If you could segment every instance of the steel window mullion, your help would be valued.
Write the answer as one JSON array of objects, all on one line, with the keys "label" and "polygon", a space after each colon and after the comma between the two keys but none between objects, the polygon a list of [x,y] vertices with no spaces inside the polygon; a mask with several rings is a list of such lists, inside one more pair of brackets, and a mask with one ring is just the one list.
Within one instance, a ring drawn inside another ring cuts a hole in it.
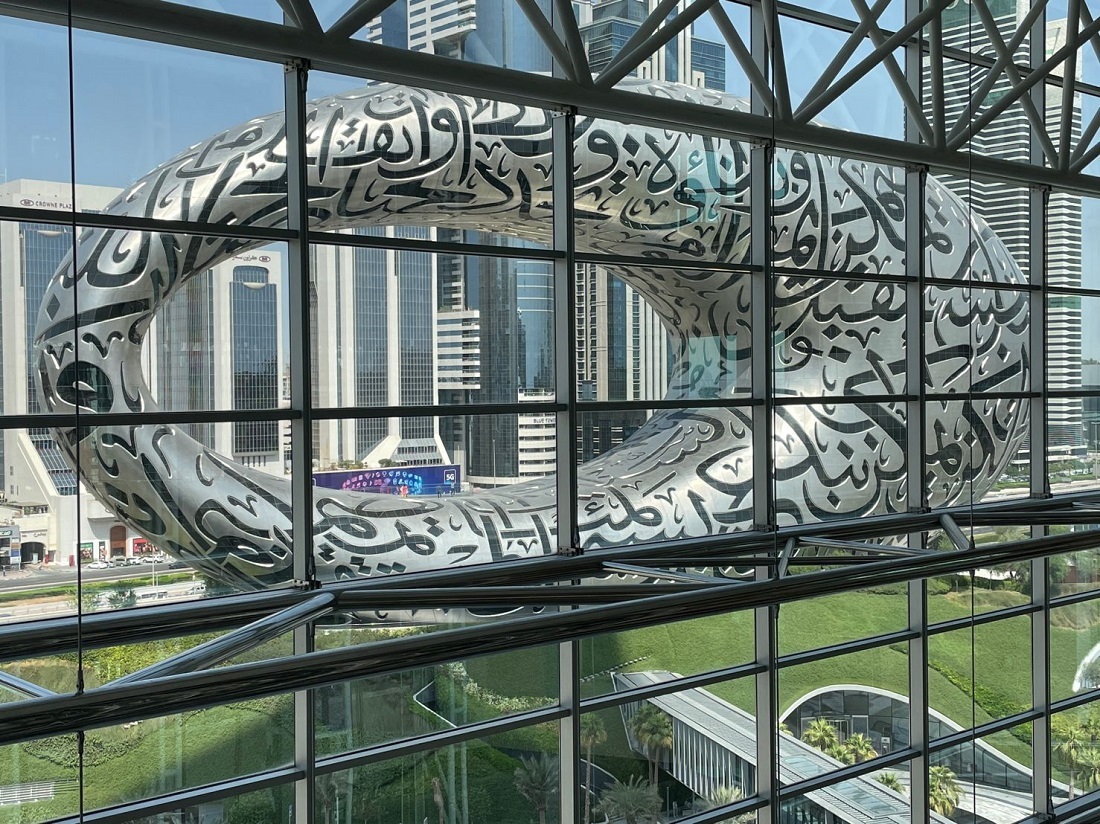
[{"label": "steel window mullion", "polygon": [[911,629],[907,629],[858,640],[777,656],[776,665],[777,669],[784,669],[888,646],[892,644],[912,640],[919,635]]},{"label": "steel window mullion", "polygon": [[312,230],[307,234],[310,244],[403,251],[422,252],[432,254],[447,254],[464,257],[487,257],[517,259],[531,261],[550,261],[562,258],[564,253],[559,250],[524,247],[512,247],[484,244],[370,235],[349,234]]},{"label": "steel window mullion", "polygon": [[302,779],[302,772],[293,766],[283,768],[157,796],[144,800],[83,813],[79,816],[70,816],[51,820],[50,824],[132,824],[135,820],[200,804],[234,797],[293,782]]},{"label": "steel window mullion", "polygon": [[1033,498],[1051,498],[1047,463],[1049,447],[1048,437],[1049,393],[1047,382],[1047,222],[1050,190],[1044,187],[1033,187],[1030,192],[1029,205],[1033,230],[1030,234],[1030,281],[1037,289],[1031,292],[1029,311],[1030,324],[1029,343],[1031,362],[1030,382],[1032,391],[1038,393],[1038,398],[1031,401],[1029,442],[1030,474],[1030,493]]},{"label": "steel window mullion", "polygon": [[[750,277],[751,328],[756,330],[751,353],[752,420],[753,520],[755,530],[773,531],[775,525],[772,438],[772,319],[770,234],[772,165],[774,161],[774,138],[750,147],[750,251],[752,270]],[[755,665],[761,668],[755,676],[756,793],[767,802],[757,813],[757,824],[773,824],[779,820],[778,717],[778,680],[776,638],[778,611],[772,604],[754,609]],[[778,29],[779,21],[774,4],[759,0],[750,7],[750,47],[753,60],[761,74],[770,79],[772,100],[766,100],[754,89],[750,105],[753,113],[770,112],[776,117],[790,118],[791,111],[782,56],[771,53],[772,36]],[[755,566],[756,580],[770,580],[777,574],[774,564]]]},{"label": "steel window mullion", "polygon": [[114,229],[125,231],[146,231],[161,234],[188,234],[192,236],[246,239],[257,243],[290,241],[298,235],[294,230],[286,228],[230,224],[207,223],[95,212],[64,212],[56,210],[26,207],[0,206],[0,220],[30,222],[71,227],[75,222],[77,229],[92,228]]},{"label": "steel window mullion", "polygon": [[481,738],[543,723],[558,721],[570,713],[564,707],[549,707],[474,723],[451,729],[419,735],[401,740],[376,745],[318,759],[316,771],[318,775],[344,771],[369,764],[476,740]]},{"label": "steel window mullion", "polygon": [[311,419],[316,420],[333,420],[395,418],[422,416],[436,416],[459,415],[465,416],[484,415],[554,413],[564,412],[567,408],[566,404],[554,402],[532,402],[526,403],[453,405],[414,405],[378,407],[316,407],[311,412]]},{"label": "steel window mullion", "polygon": [[927,579],[911,580],[908,585],[909,619],[910,630],[916,637],[909,645],[909,681],[910,747],[917,752],[911,762],[910,783],[911,815],[913,824],[920,824],[929,821],[928,777],[929,773],[929,718],[927,594]]},{"label": "steel window mullion", "polygon": [[[576,341],[576,248],[574,229],[574,143],[576,128],[574,112],[567,110],[556,115],[552,122],[553,249],[558,256],[553,262],[554,300],[555,401],[565,404],[564,410],[556,413],[556,519],[557,553],[569,556],[582,553],[578,520],[577,384]],[[560,815],[563,821],[575,821],[581,808],[580,715],[577,704],[580,695],[579,674],[579,640],[566,638],[558,646],[558,701],[567,712],[559,721],[559,781]]]},{"label": "steel window mullion", "polygon": [[[1072,605],[1093,600],[1100,598],[1100,590],[1090,590],[1062,596],[1054,597],[1048,599],[1050,609]],[[1100,518],[1100,513],[1097,517]]]},{"label": "steel window mullion", "polygon": [[928,635],[936,635],[980,625],[1013,618],[1033,615],[1039,608],[1032,604],[1026,604],[1017,607],[1013,607],[988,613],[984,613],[929,625],[928,630]]},{"label": "steel window mullion", "polygon": [[[285,106],[287,151],[288,224],[297,230],[298,236],[289,242],[288,258],[291,406],[301,414],[291,423],[291,487],[293,570],[296,587],[309,590],[314,584],[314,566],[312,562],[312,433],[311,400],[312,368],[310,298],[310,261],[308,237],[308,168],[306,160],[306,135],[308,66],[299,60],[287,64],[285,75]],[[307,688],[294,692],[294,763],[303,776],[295,784],[294,824],[311,824],[314,820],[315,714],[313,689]],[[314,651],[314,626],[310,623],[295,627],[292,637],[295,656],[306,655]]]},{"label": "steel window mullion", "polygon": [[680,678],[670,681],[636,687],[596,697],[583,699],[579,702],[582,712],[586,713],[613,708],[651,698],[704,687],[737,679],[761,674],[765,671],[762,664],[750,663]]},{"label": "steel window mullion", "polygon": [[965,743],[976,741],[984,737],[1036,720],[1040,715],[1040,711],[1033,709],[1002,718],[994,720],[938,738],[930,742],[929,751],[933,753],[940,752]]}]

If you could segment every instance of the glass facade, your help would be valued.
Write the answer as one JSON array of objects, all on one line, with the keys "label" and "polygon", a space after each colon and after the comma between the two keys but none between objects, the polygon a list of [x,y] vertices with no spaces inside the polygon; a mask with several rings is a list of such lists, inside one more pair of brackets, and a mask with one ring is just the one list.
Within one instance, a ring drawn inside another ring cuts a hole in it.
[{"label": "glass facade", "polygon": [[1100,65],[1092,48],[1100,29],[1083,2],[864,3],[404,0],[388,5],[302,0],[271,3],[72,2],[69,10],[0,1],[0,472],[0,823],[255,824],[631,824],[1090,821],[1100,786],[1100,332],[1088,321],[1098,304]]}]

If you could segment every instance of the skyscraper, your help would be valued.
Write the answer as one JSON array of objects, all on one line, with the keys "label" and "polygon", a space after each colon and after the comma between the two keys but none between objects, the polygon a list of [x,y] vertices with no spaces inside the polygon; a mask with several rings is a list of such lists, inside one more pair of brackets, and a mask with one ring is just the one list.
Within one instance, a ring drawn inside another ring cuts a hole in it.
[{"label": "skyscraper", "polygon": [[[940,175],[939,179],[985,220],[1013,255],[1026,277],[1031,273],[1030,247],[1033,228],[1030,221],[1029,188],[975,178]],[[1059,191],[1049,198],[1047,222],[1047,282],[1061,286],[1081,286],[1081,239],[1082,217],[1080,197]],[[1053,296],[1048,302],[1047,372],[1052,389],[1078,389],[1081,385],[1081,322],[1080,297]],[[1027,163],[1031,150],[1029,121],[1021,103],[1016,103],[1001,114],[994,125],[972,137],[968,149],[977,155]],[[1047,422],[1051,460],[1071,460],[1085,457],[1086,448],[1081,399],[1052,397],[1048,401]],[[977,13],[966,3],[955,3],[942,14],[944,44],[996,58],[996,53]],[[986,71],[949,59],[944,66],[945,118],[950,127],[969,107],[973,96],[986,77]],[[1008,42],[1019,27],[1029,7],[1014,0],[992,0],[987,5],[1002,38]],[[1047,85],[1046,108],[1038,113],[1046,119],[1048,135],[1057,146],[1061,111],[1061,88]],[[1049,56],[1066,43],[1067,21],[1062,19],[1047,22],[1045,54]],[[1072,101],[1071,140],[1075,143],[1081,138],[1081,102],[1079,93]],[[989,92],[988,101],[994,101],[1011,88],[1003,73]],[[1027,54],[1030,39],[1025,37],[1018,51],[1021,61]],[[1016,463],[1026,465],[1026,443]],[[926,85],[925,100],[932,92]]]},{"label": "skyscraper", "polygon": [[[279,406],[283,365],[282,258],[277,250],[259,250],[237,256],[191,279],[157,314],[146,335],[142,368],[159,407],[167,411],[208,411],[238,409],[271,409]],[[119,524],[115,514],[89,495],[82,494],[75,475],[46,428],[6,429],[0,442],[0,467],[4,474],[3,497],[19,512],[27,561],[66,562],[79,551],[86,561],[100,555],[129,554],[141,539]],[[73,247],[72,228],[61,223],[0,222],[0,336],[6,356],[0,369],[0,401],[6,414],[50,412],[38,395],[33,340],[40,305],[48,283]],[[182,425],[209,447],[240,462],[282,475],[284,447],[277,422],[254,421]],[[0,185],[0,205],[31,206],[65,213],[72,209],[73,187],[67,183],[19,180]],[[102,210],[118,192],[112,188],[78,185],[78,200],[85,209]]]}]

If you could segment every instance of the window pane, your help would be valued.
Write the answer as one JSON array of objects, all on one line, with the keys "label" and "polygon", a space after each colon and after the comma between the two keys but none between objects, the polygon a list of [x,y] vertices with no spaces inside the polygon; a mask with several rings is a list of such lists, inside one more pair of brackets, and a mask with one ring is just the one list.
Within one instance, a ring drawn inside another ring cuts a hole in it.
[{"label": "window pane", "polygon": [[271,207],[286,190],[285,164],[277,159],[284,139],[283,70],[274,64],[73,29],[75,167],[78,184],[96,189],[77,188],[77,208],[81,211],[103,211],[102,196],[116,197],[127,187],[127,195],[111,207],[110,212],[206,223],[275,225],[285,222],[284,212]]},{"label": "window pane", "polygon": [[780,277],[774,285],[773,352],[775,394],[810,397],[902,394],[906,386],[904,337],[906,305],[904,284],[810,278]]},{"label": "window pane", "polygon": [[[621,688],[615,677],[626,673],[659,670],[673,676],[687,676],[752,662],[756,656],[752,614],[747,611],[594,636],[579,641],[582,696],[587,697],[598,696]],[[745,709],[752,696],[750,692],[743,694],[722,694],[724,698]],[[731,682],[747,686],[747,681]]]},{"label": "window pane", "polygon": [[774,441],[776,472],[776,494],[780,525],[833,518],[852,517],[903,511],[907,509],[906,496],[905,407],[903,403],[829,403],[823,404],[787,405],[776,408],[774,416]]},{"label": "window pane", "polygon": [[[612,408],[578,415],[578,457],[590,459],[578,470],[578,513],[582,544],[596,548],[715,535],[749,528],[752,519],[751,492],[752,419],[749,408],[725,407],[620,411]],[[651,482],[638,483],[638,477],[653,477]]]}]

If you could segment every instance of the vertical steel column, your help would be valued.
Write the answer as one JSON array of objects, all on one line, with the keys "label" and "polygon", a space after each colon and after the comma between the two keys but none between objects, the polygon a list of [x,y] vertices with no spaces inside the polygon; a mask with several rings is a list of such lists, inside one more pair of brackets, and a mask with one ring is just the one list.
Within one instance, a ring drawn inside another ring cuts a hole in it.
[{"label": "vertical steel column", "polygon": [[[300,60],[286,65],[285,85],[286,146],[288,199],[287,226],[298,233],[289,243],[288,263],[290,315],[289,325],[290,341],[291,405],[298,415],[292,422],[291,466],[292,478],[292,541],[295,585],[307,588],[314,586],[314,567],[312,557],[312,466],[310,307],[310,261],[308,239],[308,172],[305,156],[308,65]],[[305,775],[295,785],[295,824],[312,824],[314,811],[314,694],[311,689],[294,693],[295,764]],[[313,652],[314,631],[311,623],[296,628],[293,634],[294,654]]]},{"label": "vertical steel column", "polygon": [[[1029,309],[1031,366],[1030,389],[1040,395],[1030,400],[1029,464],[1031,497],[1050,497],[1048,462],[1048,439],[1047,422],[1049,411],[1047,388],[1047,299],[1046,295],[1048,263],[1047,232],[1050,188],[1032,186],[1029,195],[1029,224],[1032,228],[1029,249],[1029,283],[1037,289],[1031,292]],[[1033,706],[1044,713],[1032,725],[1033,771],[1033,810],[1041,816],[1054,813],[1051,792],[1049,658],[1049,612],[1048,559],[1044,557],[1031,560],[1032,603],[1042,607],[1031,616],[1031,665]],[[1046,10],[1033,22],[1029,36],[1029,65],[1039,67],[1046,58]],[[1028,92],[1045,126],[1047,104],[1045,83],[1039,83]],[[1041,167],[1046,159],[1035,125],[1030,126],[1030,162]],[[1032,526],[1032,537],[1041,537],[1047,533],[1044,526]]]},{"label": "vertical steel column", "polygon": [[557,414],[556,439],[557,546],[560,554],[578,553],[580,541],[577,522],[576,437],[576,356],[575,345],[576,261],[573,231],[574,215],[573,184],[573,140],[576,116],[570,111],[556,115],[553,119],[553,219],[554,249],[562,255],[554,261],[555,356],[556,400],[566,405],[566,410]]},{"label": "vertical steel column", "polygon": [[[910,167],[906,172],[905,248],[906,296],[906,392],[909,397],[906,405],[908,506],[912,512],[927,509],[927,497],[924,482],[925,447],[924,320],[924,228],[927,167]],[[910,763],[910,787],[911,821],[916,824],[928,821],[928,702],[926,583],[923,579],[908,582],[909,628],[919,635],[909,643],[910,746],[919,752]],[[915,43],[906,43],[904,52],[906,81],[916,100],[924,100],[923,37]],[[921,143],[921,136],[913,114],[906,110],[905,139],[912,143]],[[904,19],[911,20],[922,11],[922,0],[905,0]],[[932,107],[940,122],[932,125],[937,141],[943,136],[942,103]],[[921,548],[925,539],[923,532],[909,535],[910,546]]]},{"label": "vertical steel column", "polygon": [[[581,552],[577,515],[576,335],[576,263],[574,229],[574,150],[575,116],[571,110],[554,115],[552,128],[553,232],[554,248],[561,256],[554,261],[555,355],[556,400],[567,408],[556,416],[556,486],[557,548],[560,554],[575,554]],[[559,702],[573,711],[560,722],[560,781],[561,821],[576,822],[580,808],[579,715],[577,711],[579,696],[579,642],[573,640],[559,644]]]},{"label": "vertical steel column", "polygon": [[928,172],[927,167],[914,167],[906,172],[905,248],[906,300],[905,332],[906,336],[906,402],[907,500],[909,512],[923,512],[929,509],[924,481],[925,445],[924,320],[924,236],[925,190]]},{"label": "vertical steel column", "polygon": [[[753,334],[751,361],[753,412],[753,522],[756,529],[775,530],[773,470],[772,365],[771,228],[773,141],[756,143],[751,147],[750,164],[751,296],[751,327]],[[769,803],[757,812],[757,824],[772,824],[779,821],[778,720],[777,646],[776,639],[778,606],[757,608],[754,614],[755,660],[766,667],[755,679],[756,727],[756,791]],[[778,29],[778,19],[766,20],[767,15],[777,16],[774,3],[765,8],[759,0],[751,5],[751,51],[754,62],[761,73],[771,79],[774,100],[780,96],[775,93],[776,74],[783,69],[772,65],[775,56],[768,35]],[[755,89],[750,103],[753,113],[760,114],[769,110]],[[776,574],[776,566],[756,568],[756,579],[762,580]],[[775,106],[773,117],[781,115],[782,107]]]},{"label": "vertical steel column", "polygon": [[928,642],[927,619],[927,581],[923,579],[908,582],[909,629],[919,634],[909,645],[910,731],[910,746],[919,752],[911,761],[910,782],[911,817],[914,824],[926,824],[930,820],[928,790],[929,755],[928,750],[929,733],[928,712]]}]

